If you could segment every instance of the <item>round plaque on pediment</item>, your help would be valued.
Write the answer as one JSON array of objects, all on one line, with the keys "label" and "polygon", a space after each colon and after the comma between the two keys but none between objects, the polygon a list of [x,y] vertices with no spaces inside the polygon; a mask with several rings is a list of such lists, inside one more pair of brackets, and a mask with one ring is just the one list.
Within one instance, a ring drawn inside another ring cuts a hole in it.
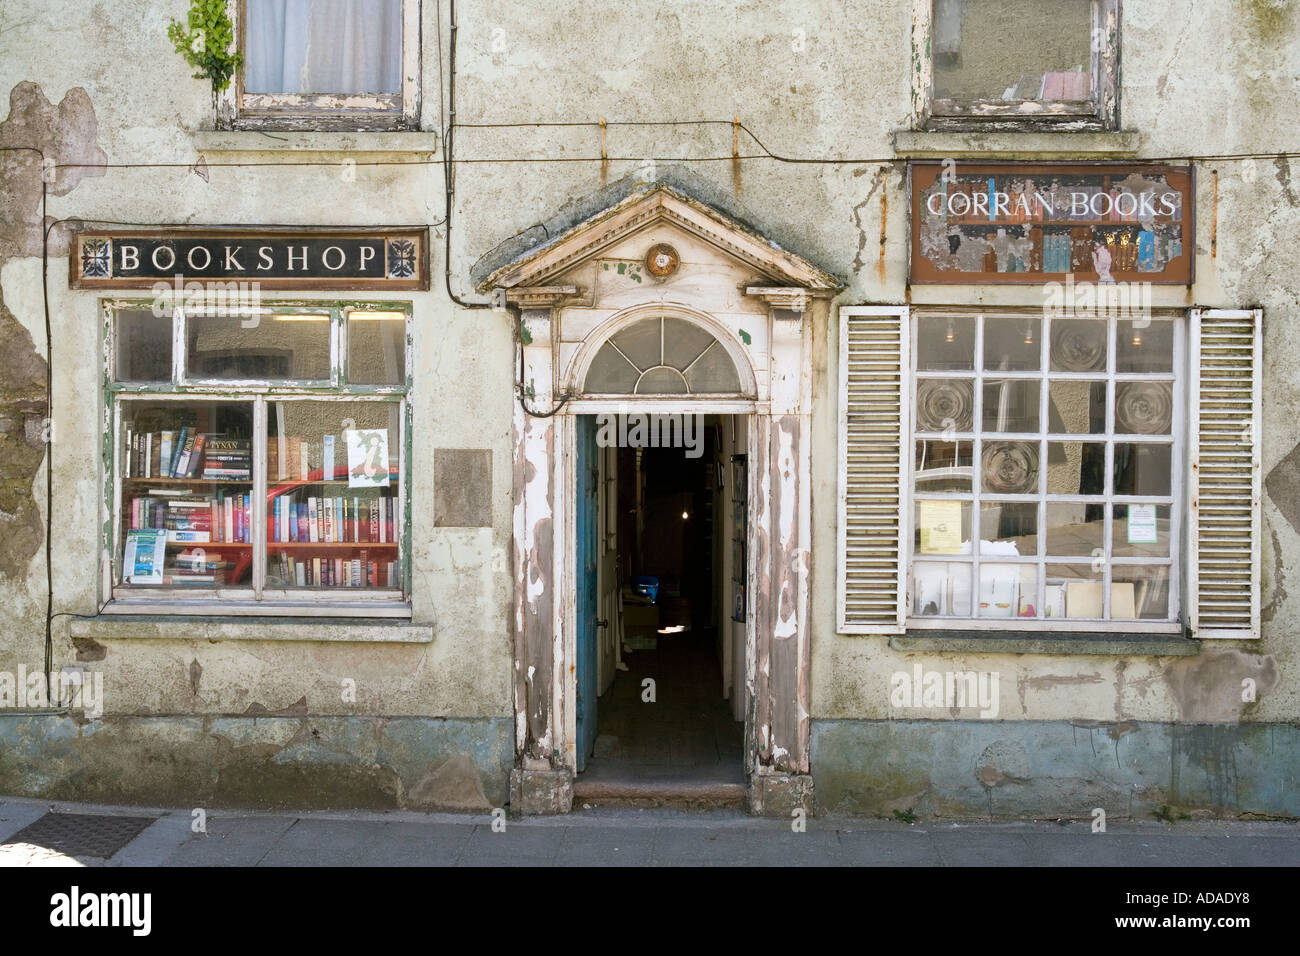
[{"label": "round plaque on pediment", "polygon": [[673,274],[678,268],[680,261],[678,253],[673,247],[665,243],[657,243],[648,250],[645,259],[645,267],[650,274],[658,278],[664,278]]}]

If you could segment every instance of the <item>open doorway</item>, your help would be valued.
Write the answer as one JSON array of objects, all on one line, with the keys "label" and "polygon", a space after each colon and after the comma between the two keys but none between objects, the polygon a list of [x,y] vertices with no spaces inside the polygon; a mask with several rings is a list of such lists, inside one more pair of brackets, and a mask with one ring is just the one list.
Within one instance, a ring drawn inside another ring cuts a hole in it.
[{"label": "open doorway", "polygon": [[702,792],[740,796],[744,785],[745,654],[748,416],[739,415],[631,415],[581,416],[578,431],[578,654],[578,796],[606,797]]}]

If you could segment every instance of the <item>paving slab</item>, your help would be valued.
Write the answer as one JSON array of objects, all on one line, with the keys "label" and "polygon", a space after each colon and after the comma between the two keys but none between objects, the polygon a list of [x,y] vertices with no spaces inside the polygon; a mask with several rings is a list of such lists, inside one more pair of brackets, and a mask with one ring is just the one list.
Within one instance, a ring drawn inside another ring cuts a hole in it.
[{"label": "paving slab", "polygon": [[912,866],[1015,867],[1019,866],[1190,867],[1300,866],[1300,823],[1240,821],[1113,822],[1106,833],[1092,833],[1089,822],[1031,822],[1011,823],[919,821],[910,826],[896,821],[837,817],[810,817],[803,832],[792,831],[790,821],[758,818],[732,809],[626,808],[599,807],[558,816],[507,820],[504,832],[495,832],[485,814],[324,811],[276,814],[221,810],[207,816],[207,833],[193,833],[190,809],[112,807],[7,798],[0,802],[0,841],[52,811],[106,816],[154,815],[158,818],[109,860],[76,860],[41,847],[16,847],[0,853],[0,865],[185,866],[646,866],[749,865],[772,866]]},{"label": "paving slab", "polygon": [[224,817],[209,815],[206,822],[207,833],[197,834],[165,859],[165,866],[230,866],[241,867],[257,865],[279,839],[297,820],[293,817]]},{"label": "paving slab", "polygon": [[199,836],[193,829],[195,819],[190,812],[179,811],[159,817],[135,839],[120,850],[107,862],[109,866],[120,867],[149,866],[168,858],[180,850],[183,845]]},{"label": "paving slab", "polygon": [[608,827],[572,826],[564,829],[563,837],[556,856],[556,864],[566,866],[643,866],[652,863],[655,829],[646,827],[623,829]]},{"label": "paving slab", "polygon": [[1032,854],[1023,834],[1014,832],[1008,833],[960,831],[941,832],[930,831],[928,835],[942,864],[946,866],[1020,866],[1033,865]]},{"label": "paving slab", "polygon": [[50,810],[49,805],[34,801],[25,801],[19,802],[11,800],[0,802],[0,842],[2,842],[43,816]]},{"label": "paving slab", "polygon": [[503,831],[494,831],[490,825],[476,824],[466,844],[461,865],[474,865],[550,864],[554,862],[565,835],[565,829],[549,827],[535,827],[519,822],[509,822]]}]

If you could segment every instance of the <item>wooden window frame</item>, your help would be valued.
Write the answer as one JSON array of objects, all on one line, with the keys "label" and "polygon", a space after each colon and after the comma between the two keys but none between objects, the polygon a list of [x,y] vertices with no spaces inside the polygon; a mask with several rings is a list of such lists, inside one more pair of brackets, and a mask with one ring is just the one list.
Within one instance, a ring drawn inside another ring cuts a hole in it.
[{"label": "wooden window frame", "polygon": [[[143,384],[116,380],[116,315],[119,310],[154,308],[153,301],[117,299],[101,301],[105,340],[104,390],[109,434],[103,444],[105,555],[101,569],[104,603],[100,613],[170,615],[379,617],[408,619],[411,615],[410,475],[412,415],[409,393],[413,378],[413,356],[410,348],[413,310],[411,302],[373,301],[291,301],[263,303],[262,313],[330,314],[331,370],[329,381],[233,380],[194,381],[186,379],[186,319],[184,306],[172,307],[172,374],[169,382]],[[388,403],[398,405],[396,528],[398,587],[379,590],[340,587],[320,590],[268,588],[266,581],[267,553],[267,403],[284,401]],[[251,584],[199,591],[193,588],[133,587],[120,584],[122,552],[125,541],[122,528],[122,489],[123,406],[132,402],[246,402],[253,406],[251,525],[254,529]],[[402,385],[352,385],[347,383],[348,317],[353,311],[400,312],[405,315],[405,365]]]},{"label": "wooden window frame", "polygon": [[[238,67],[229,87],[218,96],[217,119],[220,128],[242,130],[311,131],[392,131],[419,129],[420,60],[421,42],[421,0],[400,0],[402,7],[402,88],[399,94],[320,94],[250,93],[245,91],[245,66]],[[245,29],[247,24],[246,0],[227,0],[239,51],[246,51]]]},{"label": "wooden window frame", "polygon": [[1088,100],[1010,100],[982,99],[961,101],[934,98],[932,41],[933,35],[933,0],[913,0],[912,58],[913,62],[913,129],[936,131],[1064,131],[1109,131],[1119,129],[1120,47],[1120,0],[1092,0],[1091,63],[1091,94]]},{"label": "wooden window frame", "polygon": [[[963,310],[938,308],[913,309],[908,382],[908,404],[915,408],[918,383],[926,378],[970,380],[973,388],[972,430],[954,433],[949,438],[972,442],[972,490],[968,492],[924,492],[925,499],[954,500],[971,503],[971,555],[951,555],[971,566],[972,617],[917,616],[912,613],[914,550],[912,515],[916,499],[915,476],[910,468],[905,494],[908,505],[906,534],[902,535],[907,583],[907,630],[1126,633],[1182,634],[1186,630],[1183,598],[1187,497],[1185,467],[1188,444],[1187,396],[1190,380],[1187,364],[1192,331],[1185,311],[1153,312],[1152,320],[1174,322],[1173,358],[1170,373],[1116,373],[1116,324],[1127,316],[1097,318],[1107,322],[1107,365],[1104,372],[1084,373],[1051,372],[1048,362],[1050,327],[1040,309]],[[996,440],[1038,441],[1041,459],[1046,441],[1105,441],[1108,483],[1115,443],[1157,443],[1171,446],[1170,494],[1166,496],[1124,496],[1107,489],[1104,495],[1059,495],[1046,492],[1044,477],[1037,492],[997,498],[1003,502],[1021,501],[1039,504],[1038,532],[1039,552],[1032,556],[982,556],[974,543],[979,535],[981,494],[979,476],[982,436],[982,386],[985,378],[1030,380],[1040,383],[1039,430],[1035,433],[996,433]],[[1046,553],[1046,505],[1084,498],[1103,504],[1110,516],[1115,504],[1147,503],[1164,504],[1170,512],[1169,555],[1165,558],[1115,558],[1112,553],[1113,514],[1104,529],[1103,618],[977,617],[977,596],[981,557],[988,563],[1033,565],[1039,569],[1035,607],[1042,607],[1046,565],[1079,563],[1068,556],[1055,557]],[[1051,433],[1044,415],[1049,383],[1053,380],[1105,381],[1107,389],[1107,431],[1097,435]],[[1156,380],[1173,383],[1173,414],[1169,438],[1118,433],[1113,430],[1116,382]],[[1109,619],[1111,570],[1116,567],[1140,567],[1155,563],[1169,567],[1169,605],[1167,619]],[[917,350],[921,319],[950,316],[976,320],[975,367],[970,371],[917,371]],[[1038,371],[983,370],[982,366],[984,318],[1011,318],[1035,322],[1041,350]],[[936,433],[918,432],[913,415],[904,454],[909,464],[914,460],[917,439],[934,438]],[[931,563],[943,563],[948,559],[936,556]]]}]

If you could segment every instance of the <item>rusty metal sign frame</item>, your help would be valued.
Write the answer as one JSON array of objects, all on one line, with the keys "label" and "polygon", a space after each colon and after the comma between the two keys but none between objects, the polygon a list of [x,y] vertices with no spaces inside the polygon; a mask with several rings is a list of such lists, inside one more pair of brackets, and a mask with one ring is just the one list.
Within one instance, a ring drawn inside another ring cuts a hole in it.
[{"label": "rusty metal sign frame", "polygon": [[[1134,162],[1013,162],[999,163],[965,162],[958,160],[958,176],[976,175],[1029,177],[1055,174],[1113,176],[1118,173],[1166,176],[1171,188],[1182,196],[1181,251],[1162,272],[1113,269],[1110,276],[1117,282],[1141,282],[1159,285],[1191,285],[1195,277],[1195,212],[1196,184],[1195,167]],[[939,271],[921,251],[924,216],[921,206],[922,193],[937,181],[944,170],[944,161],[938,160],[909,160],[907,172],[909,209],[908,226],[908,285],[1033,285],[1062,280],[1071,273],[1078,281],[1099,281],[1095,268],[1076,269],[1072,273],[1035,271],[1011,272]],[[1134,221],[1107,222],[1097,219],[1062,220],[1047,224],[1078,229],[1134,226]],[[994,222],[989,227],[1042,225],[1034,222]]]},{"label": "rusty metal sign frame", "polygon": [[[428,291],[430,287],[429,243],[427,226],[362,227],[222,226],[172,226],[142,229],[88,229],[75,231],[69,258],[69,288],[87,290],[153,289],[159,282],[256,282],[261,290],[334,291],[355,290]],[[318,274],[289,277],[280,272],[268,276],[250,268],[231,273],[209,274],[187,273],[182,269],[172,275],[114,275],[114,242],[129,239],[158,242],[193,240],[263,242],[383,240],[383,277],[334,276]],[[402,269],[393,270],[390,257],[398,243],[408,244],[400,247]],[[94,245],[106,241],[107,246]]]}]

